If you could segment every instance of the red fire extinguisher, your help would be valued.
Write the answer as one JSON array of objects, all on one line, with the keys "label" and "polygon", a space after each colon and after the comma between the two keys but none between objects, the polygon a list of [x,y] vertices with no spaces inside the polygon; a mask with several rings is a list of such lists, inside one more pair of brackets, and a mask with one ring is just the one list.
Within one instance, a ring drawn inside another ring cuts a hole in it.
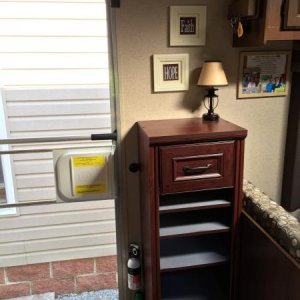
[{"label": "red fire extinguisher", "polygon": [[129,258],[127,263],[128,273],[128,288],[131,290],[137,291],[141,289],[141,273],[140,254],[140,250],[138,245],[134,244],[130,244],[129,247]]}]

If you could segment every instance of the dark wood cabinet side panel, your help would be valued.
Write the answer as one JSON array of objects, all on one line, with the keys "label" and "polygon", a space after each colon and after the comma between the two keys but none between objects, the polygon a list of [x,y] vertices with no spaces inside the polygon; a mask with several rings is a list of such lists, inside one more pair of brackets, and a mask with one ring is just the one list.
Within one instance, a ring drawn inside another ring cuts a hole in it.
[{"label": "dark wood cabinet side panel", "polygon": [[298,300],[300,293],[300,269],[284,251],[253,219],[243,212],[241,216],[241,247],[240,256],[239,293],[238,300],[281,300],[285,299],[292,300]]},{"label": "dark wood cabinet side panel", "polygon": [[156,231],[157,233],[157,221],[158,211],[157,204],[155,200],[157,196],[156,185],[156,177],[155,147],[149,147],[147,139],[140,130],[139,135],[139,156],[141,179],[141,213],[142,235],[143,268],[144,278],[143,278],[145,294],[146,299],[159,299],[158,279],[156,274],[160,271],[157,269],[158,261],[157,253],[158,249]]},{"label": "dark wood cabinet side panel", "polygon": [[239,275],[239,240],[240,232],[239,223],[243,202],[242,204],[243,192],[243,183],[244,161],[244,155],[245,141],[243,140],[236,141],[235,154],[235,180],[234,199],[234,203],[232,221],[232,243],[231,248],[232,246],[231,257],[232,257],[231,264],[231,299],[238,300],[237,295],[237,279]]}]

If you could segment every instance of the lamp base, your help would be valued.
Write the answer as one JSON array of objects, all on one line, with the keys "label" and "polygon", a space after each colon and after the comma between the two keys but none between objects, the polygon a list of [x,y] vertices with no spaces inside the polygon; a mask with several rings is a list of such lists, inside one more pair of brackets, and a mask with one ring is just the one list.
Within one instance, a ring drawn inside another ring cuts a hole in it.
[{"label": "lamp base", "polygon": [[208,113],[210,112],[203,114],[202,116],[203,120],[210,121],[217,121],[219,119],[219,115],[214,113]]},{"label": "lamp base", "polygon": [[214,113],[214,109],[217,107],[218,103],[218,100],[216,105],[214,103],[214,99],[216,98],[218,99],[218,96],[214,92],[218,90],[213,87],[212,87],[207,90],[208,92],[208,94],[204,97],[208,99],[208,108],[205,104],[205,102],[204,101],[204,105],[208,110],[208,112],[202,115],[203,120],[210,121],[216,121],[219,119],[219,115]]}]

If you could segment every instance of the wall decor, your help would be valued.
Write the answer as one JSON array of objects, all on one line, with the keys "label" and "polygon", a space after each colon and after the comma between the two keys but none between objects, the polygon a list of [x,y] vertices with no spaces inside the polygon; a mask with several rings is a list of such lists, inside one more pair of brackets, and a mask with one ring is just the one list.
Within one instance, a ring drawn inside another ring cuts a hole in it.
[{"label": "wall decor", "polygon": [[205,45],[206,37],[206,6],[170,6],[170,46],[198,46]]},{"label": "wall decor", "polygon": [[285,0],[283,4],[283,10],[282,19],[283,17],[282,28],[284,30],[300,30],[300,20],[299,16],[300,2],[296,0]]},{"label": "wall decor", "polygon": [[287,95],[289,86],[289,81],[291,58],[291,51],[267,51],[265,52],[240,52],[239,71],[238,89],[237,96],[239,98],[247,98],[270,97]]},{"label": "wall decor", "polygon": [[189,54],[161,54],[157,55],[153,55],[153,72],[154,92],[179,91],[188,90],[189,86]]}]

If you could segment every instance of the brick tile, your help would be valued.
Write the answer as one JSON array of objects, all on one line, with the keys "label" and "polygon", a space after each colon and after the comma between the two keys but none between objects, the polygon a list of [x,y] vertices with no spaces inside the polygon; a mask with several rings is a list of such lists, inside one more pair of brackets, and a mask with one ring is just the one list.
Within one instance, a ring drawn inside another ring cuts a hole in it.
[{"label": "brick tile", "polygon": [[83,259],[73,260],[54,262],[52,264],[52,273],[54,278],[73,277],[77,275],[84,274],[90,274],[94,272],[94,259],[90,258],[92,259]]},{"label": "brick tile", "polygon": [[49,265],[48,263],[45,263],[41,264],[34,264],[21,266],[11,267],[6,268],[7,277],[9,282],[29,281],[38,279],[49,278]]},{"label": "brick tile", "polygon": [[116,277],[116,273],[107,273],[105,274],[90,275],[82,276],[78,276],[76,279],[76,292],[80,293],[81,292],[97,290],[115,288],[117,287]]},{"label": "brick tile", "polygon": [[4,272],[4,268],[0,268],[0,284],[4,284],[5,282]]},{"label": "brick tile", "polygon": [[61,295],[69,293],[73,293],[75,290],[75,284],[74,279],[44,279],[46,280],[41,280],[33,281],[32,284],[32,294],[37,294],[50,292],[54,292],[58,295]]},{"label": "brick tile", "polygon": [[100,257],[96,258],[96,272],[99,273],[113,272],[117,272],[117,256],[108,256],[104,257]]},{"label": "brick tile", "polygon": [[0,285],[0,299],[6,299],[13,298],[30,295],[30,288],[29,283],[18,283],[14,284]]}]

